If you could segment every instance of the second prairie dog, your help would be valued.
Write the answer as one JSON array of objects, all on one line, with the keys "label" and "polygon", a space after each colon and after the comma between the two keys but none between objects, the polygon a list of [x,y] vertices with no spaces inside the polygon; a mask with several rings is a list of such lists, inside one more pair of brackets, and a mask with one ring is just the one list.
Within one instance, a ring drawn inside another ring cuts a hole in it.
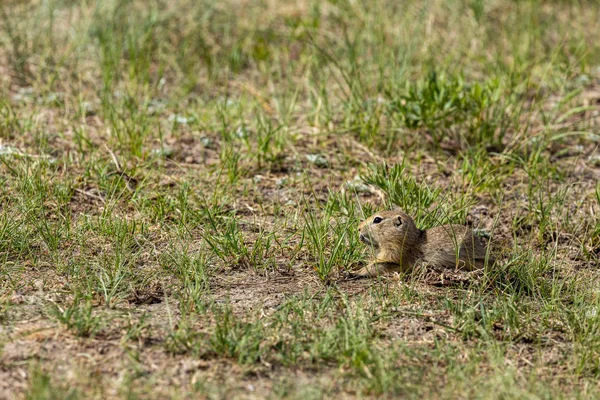
[{"label": "second prairie dog", "polygon": [[[375,259],[371,263],[353,275],[358,276],[374,276],[394,271],[410,272],[417,262],[436,267],[457,268],[467,270],[483,268],[486,260],[486,244],[482,239],[474,235],[472,230],[466,226],[456,225],[444,225],[425,230],[418,229],[410,216],[399,210],[379,212],[368,218],[359,225],[360,239],[364,243],[373,247],[375,251]],[[492,257],[488,257],[488,262],[490,266],[494,261]]]}]

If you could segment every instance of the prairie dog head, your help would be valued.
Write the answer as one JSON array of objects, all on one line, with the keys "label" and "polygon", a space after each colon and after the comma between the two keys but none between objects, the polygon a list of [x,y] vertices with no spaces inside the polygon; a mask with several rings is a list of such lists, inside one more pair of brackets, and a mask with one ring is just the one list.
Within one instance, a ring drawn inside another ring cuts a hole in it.
[{"label": "prairie dog head", "polygon": [[401,250],[403,246],[412,244],[417,238],[419,230],[416,227],[412,218],[405,213],[399,210],[393,210],[391,211],[384,211],[374,214],[362,222],[359,227],[360,240],[364,243],[371,246],[376,249],[387,250]]}]

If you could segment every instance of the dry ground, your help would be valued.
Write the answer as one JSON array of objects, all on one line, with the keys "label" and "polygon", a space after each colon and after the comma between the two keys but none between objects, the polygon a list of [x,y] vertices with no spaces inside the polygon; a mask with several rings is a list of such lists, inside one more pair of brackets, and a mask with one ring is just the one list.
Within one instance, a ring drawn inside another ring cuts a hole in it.
[{"label": "dry ground", "polygon": [[[0,12],[0,398],[356,398],[361,397],[454,398],[596,398],[600,393],[600,299],[598,295],[600,243],[600,43],[600,6],[597,2],[481,1],[299,1],[103,1],[3,1]],[[448,222],[468,224],[491,237],[499,265],[470,273],[427,270],[369,280],[347,280],[344,272],[361,267],[372,255],[358,240],[356,226],[367,214],[396,205],[405,209],[425,228]]]}]

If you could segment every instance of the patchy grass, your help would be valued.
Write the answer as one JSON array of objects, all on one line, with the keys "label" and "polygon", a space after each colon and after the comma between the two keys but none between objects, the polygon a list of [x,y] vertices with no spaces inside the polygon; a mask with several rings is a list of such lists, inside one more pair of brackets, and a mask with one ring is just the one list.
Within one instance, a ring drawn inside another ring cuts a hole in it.
[{"label": "patchy grass", "polygon": [[[600,246],[600,42],[600,5],[592,1],[298,1],[126,1],[10,0],[0,7],[0,398],[302,398],[402,396],[412,398],[595,398],[600,395],[600,298],[598,294]],[[499,264],[475,273],[417,270],[411,276],[349,282],[344,273],[365,264],[371,255],[356,237],[359,221],[376,210],[396,205],[406,209],[423,229],[449,222],[470,225],[491,239]]]}]

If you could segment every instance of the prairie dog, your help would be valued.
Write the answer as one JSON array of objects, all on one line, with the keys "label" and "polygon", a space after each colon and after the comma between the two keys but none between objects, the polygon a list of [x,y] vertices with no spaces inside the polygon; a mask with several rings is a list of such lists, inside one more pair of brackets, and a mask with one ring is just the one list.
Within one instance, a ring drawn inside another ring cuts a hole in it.
[{"label": "prairie dog", "polygon": [[[393,271],[410,272],[417,262],[422,262],[433,267],[457,268],[465,270],[470,270],[483,268],[486,258],[486,244],[482,238],[475,236],[472,230],[466,226],[456,225],[444,225],[425,230],[418,229],[410,216],[399,210],[378,212],[359,224],[360,240],[364,243],[373,247],[376,253],[373,261],[353,275],[361,277],[375,276]],[[488,256],[488,263],[493,265],[494,259]]]}]

